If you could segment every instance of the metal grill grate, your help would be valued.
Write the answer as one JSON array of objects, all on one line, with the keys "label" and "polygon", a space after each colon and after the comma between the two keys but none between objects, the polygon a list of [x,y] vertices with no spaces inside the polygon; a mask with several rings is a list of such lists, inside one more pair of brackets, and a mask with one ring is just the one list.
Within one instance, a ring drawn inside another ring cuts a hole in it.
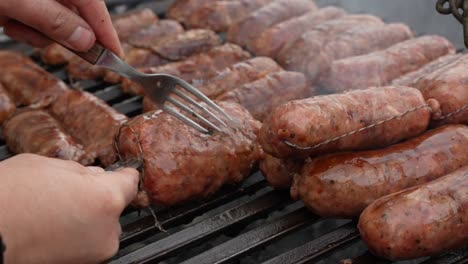
[{"label": "metal grill grate", "polygon": [[[110,263],[247,263],[287,264],[291,263],[336,263],[343,259],[350,259],[354,263],[393,263],[374,257],[368,252],[360,238],[355,222],[346,220],[322,219],[308,212],[301,203],[292,201],[287,193],[277,192],[268,187],[260,173],[255,173],[239,186],[227,186],[209,199],[168,209],[155,208],[161,223],[168,233],[161,232],[154,225],[153,217],[145,211],[139,212],[128,208],[121,217],[123,228],[120,250]],[[140,113],[142,109],[142,98],[121,93],[120,85],[110,85],[96,81],[84,81],[74,84],[85,90],[91,92],[119,111],[131,117]],[[163,11],[171,1],[114,0],[109,2],[111,8],[122,8],[126,10],[142,4],[151,5],[158,14],[163,16]],[[459,263],[468,263],[468,252],[462,250],[439,257],[425,258],[405,263],[442,263],[446,264]],[[20,50],[31,55],[31,48],[0,38],[0,48]],[[69,84],[63,67],[51,67],[36,61],[46,69]],[[0,140],[0,161],[13,155]]]}]

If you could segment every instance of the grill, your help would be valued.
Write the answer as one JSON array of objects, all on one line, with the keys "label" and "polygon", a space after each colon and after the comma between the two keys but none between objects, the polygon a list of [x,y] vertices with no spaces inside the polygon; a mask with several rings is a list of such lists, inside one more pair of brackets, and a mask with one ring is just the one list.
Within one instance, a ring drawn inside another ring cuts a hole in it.
[{"label": "grill", "polygon": [[[386,260],[376,258],[368,252],[359,235],[355,221],[330,219],[323,219],[311,213],[299,202],[292,201],[287,193],[278,192],[267,186],[261,174],[257,172],[252,175],[240,185],[226,187],[209,199],[171,208],[154,208],[161,223],[167,232],[160,231],[154,224],[154,217],[148,212],[128,209],[122,214],[121,221],[123,228],[120,251],[109,263],[261,263],[276,264],[299,263],[372,263],[393,263]],[[119,85],[110,85],[96,81],[83,81],[74,84],[102,99],[117,110],[131,117],[141,113],[143,98],[122,93]],[[162,17],[170,1],[115,0],[107,1],[112,12],[119,12],[143,5],[150,6]],[[436,257],[397,263],[442,263],[446,264],[459,263],[468,263],[468,250],[464,249]],[[32,55],[31,48],[0,37],[0,48],[19,50]],[[50,67],[35,59],[37,63],[69,84],[63,67]],[[13,155],[0,140],[0,161]]]}]

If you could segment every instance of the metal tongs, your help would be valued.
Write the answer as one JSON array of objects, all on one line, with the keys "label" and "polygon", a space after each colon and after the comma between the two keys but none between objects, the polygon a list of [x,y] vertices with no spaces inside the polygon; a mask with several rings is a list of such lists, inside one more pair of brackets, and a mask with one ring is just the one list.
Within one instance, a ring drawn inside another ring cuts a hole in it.
[{"label": "metal tongs", "polygon": [[[87,53],[73,52],[93,65],[100,66],[111,70],[131,80],[140,83],[146,96],[164,111],[172,115],[203,133],[210,133],[210,130],[214,130],[221,131],[221,128],[198,113],[193,108],[199,109],[207,115],[213,118],[222,125],[227,127],[227,124],[211,111],[183,92],[182,90],[188,92],[210,107],[230,120],[232,119],[217,105],[197,89],[180,78],[166,74],[145,74],[138,71],[119,58],[118,56],[98,43],[96,43]],[[209,129],[202,126],[197,122],[189,118],[177,110],[177,108],[183,110],[191,116],[196,117],[201,123],[209,128]],[[175,95],[193,107],[188,106],[177,99],[172,95]]]},{"label": "metal tongs", "polygon": [[468,48],[468,0],[437,0],[436,7],[437,11],[442,14],[446,15],[451,14],[463,25],[464,35],[464,42],[466,47]]}]

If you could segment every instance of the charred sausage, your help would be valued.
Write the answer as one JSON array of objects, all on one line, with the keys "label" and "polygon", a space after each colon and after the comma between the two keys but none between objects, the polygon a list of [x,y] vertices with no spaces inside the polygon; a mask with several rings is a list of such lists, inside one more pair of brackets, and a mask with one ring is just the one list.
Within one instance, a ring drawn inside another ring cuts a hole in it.
[{"label": "charred sausage", "polygon": [[147,207],[149,200],[160,205],[169,206],[198,198],[206,197],[216,191],[224,184],[238,183],[248,176],[261,154],[260,148],[256,142],[256,136],[260,125],[247,111],[237,104],[222,102],[218,104],[234,119],[231,126],[221,133],[216,132],[208,136],[201,133],[170,115],[160,111],[150,112],[132,119],[121,128],[116,140],[120,156],[124,159],[143,157],[144,163],[144,173],[142,177],[142,192],[134,203],[136,206]]},{"label": "charred sausage", "polygon": [[301,160],[279,159],[267,154],[266,154],[264,159],[261,160],[259,166],[262,173],[266,179],[269,184],[276,189],[281,190],[289,190],[293,182],[293,178],[300,173],[305,161]]},{"label": "charred sausage", "polygon": [[339,92],[376,86],[383,86],[387,85],[394,79],[408,73],[418,69],[424,65],[442,56],[455,53],[455,48],[452,43],[443,37],[433,35],[415,38],[394,45],[384,50],[375,52],[368,54],[334,61],[328,71],[322,75],[318,84],[332,92]]},{"label": "charred sausage", "polygon": [[358,226],[363,239],[374,254],[393,260],[402,259],[408,259],[438,254],[461,247],[468,242],[468,194],[468,165],[454,172],[431,182],[390,195],[384,197],[371,204],[361,215]]},{"label": "charred sausage", "polygon": [[[342,94],[318,96],[302,100],[292,101],[276,108],[264,122],[260,132],[259,139],[265,151],[277,157],[290,158],[307,157],[313,155],[349,150],[361,150],[386,146],[417,135],[425,131],[428,127],[432,112],[438,112],[436,100],[430,100],[430,107],[425,107],[426,103],[421,93],[417,89],[406,87],[396,87],[390,86],[358,90]],[[390,118],[394,119],[361,131],[358,130]],[[329,140],[336,137],[340,137],[333,141],[325,144]],[[406,114],[410,109],[418,109]],[[393,118],[400,115],[403,115],[399,118]],[[354,132],[347,136],[342,136]]]},{"label": "charred sausage", "polygon": [[420,136],[404,142],[382,149],[361,152],[339,153],[313,159],[304,166],[299,177],[296,177],[291,191],[293,197],[301,199],[313,212],[325,217],[352,218],[358,216],[367,206],[380,197],[417,185],[431,181],[454,171],[468,164],[468,127],[463,125],[451,125],[426,132]]},{"label": "charred sausage", "polygon": [[149,26],[158,22],[159,20],[155,13],[149,8],[144,8],[144,9],[128,12],[121,15],[114,16],[112,22],[120,40],[121,41],[126,42],[127,38],[137,31],[141,29]]},{"label": "charred sausage", "polygon": [[16,108],[15,102],[14,102],[9,94],[0,83],[0,125],[12,114],[15,112]]}]

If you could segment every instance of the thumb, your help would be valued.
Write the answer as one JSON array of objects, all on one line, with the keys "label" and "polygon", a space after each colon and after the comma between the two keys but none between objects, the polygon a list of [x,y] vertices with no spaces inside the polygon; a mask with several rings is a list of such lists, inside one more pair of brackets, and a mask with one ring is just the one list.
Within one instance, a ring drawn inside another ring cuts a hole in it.
[{"label": "thumb", "polygon": [[99,179],[104,180],[106,185],[111,188],[115,196],[119,210],[123,210],[126,206],[132,202],[136,196],[138,189],[139,177],[139,173],[137,170],[130,168],[125,168],[120,170],[112,172],[104,172],[105,176]]}]

